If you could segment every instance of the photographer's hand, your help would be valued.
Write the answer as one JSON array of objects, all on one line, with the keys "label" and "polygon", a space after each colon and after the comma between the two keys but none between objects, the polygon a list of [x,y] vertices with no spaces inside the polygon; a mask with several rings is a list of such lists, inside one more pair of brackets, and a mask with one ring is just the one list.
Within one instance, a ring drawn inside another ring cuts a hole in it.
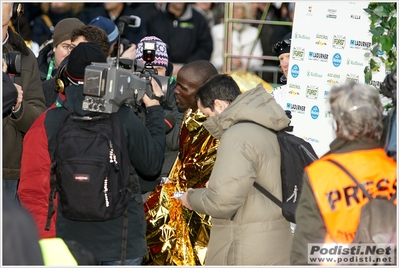
[{"label": "photographer's hand", "polygon": [[23,100],[23,91],[21,86],[17,84],[14,83],[15,86],[18,92],[18,96],[15,104],[13,108],[13,111],[19,111],[21,104]]},{"label": "photographer's hand", "polygon": [[[156,79],[151,78],[151,82],[153,93],[158,97],[164,96],[164,95],[160,86],[155,80]],[[146,107],[154,106],[156,105],[160,105],[160,104],[159,100],[155,99],[152,99],[145,94],[143,97],[143,101]]]},{"label": "photographer's hand", "polygon": [[124,58],[128,58],[134,60],[136,57],[136,50],[137,48],[135,44],[133,42],[130,47],[120,55],[122,56],[120,57]]}]

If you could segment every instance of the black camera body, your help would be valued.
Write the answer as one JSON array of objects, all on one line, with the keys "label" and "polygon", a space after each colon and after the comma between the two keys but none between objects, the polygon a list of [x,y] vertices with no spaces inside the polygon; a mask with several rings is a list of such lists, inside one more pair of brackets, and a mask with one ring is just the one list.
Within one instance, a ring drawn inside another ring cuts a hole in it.
[{"label": "black camera body", "polygon": [[21,52],[16,51],[13,51],[9,52],[3,53],[3,57],[8,67],[7,68],[7,73],[15,76],[16,75],[20,75],[21,73],[22,61]]},{"label": "black camera body", "polygon": [[145,93],[151,96],[152,92],[151,84],[149,79],[141,76],[134,73],[137,68],[133,67],[138,63],[133,61],[126,66],[132,66],[132,69],[119,67],[115,63],[112,59],[105,63],[93,63],[89,66],[86,67],[85,72],[83,92],[85,96],[83,103],[83,110],[104,113],[112,113],[117,112],[120,106],[126,103],[128,104],[139,105]]},{"label": "black camera body", "polygon": [[120,59],[120,64],[118,65],[115,59],[108,59],[108,63],[93,63],[86,67],[85,71],[83,92],[84,98],[82,110],[103,113],[113,113],[117,112],[120,106],[126,104],[134,108],[142,104],[142,99],[145,93],[151,98],[155,98],[151,84],[151,78],[155,78],[159,83],[164,94],[165,95],[169,85],[169,81],[168,77],[157,76],[150,73],[145,69],[142,63],[136,60],[124,59]]},{"label": "black camera body", "polygon": [[[145,65],[140,61],[123,58],[119,58],[119,54],[121,39],[121,35],[126,24],[134,23],[133,27],[137,27],[141,22],[134,16],[124,16],[119,19],[118,24],[119,35],[118,42],[118,55],[116,59],[111,58],[105,63],[98,63],[94,62],[85,68],[83,92],[84,98],[82,106],[82,110],[109,114],[117,112],[120,106],[127,105],[131,107],[135,110],[142,105],[142,99],[145,93],[150,98],[155,99],[159,99],[153,92],[151,82],[151,78],[157,81],[165,96],[169,86],[169,77],[162,76],[158,76],[156,71],[147,60]],[[155,42],[149,45],[149,55],[155,55]],[[154,57],[149,56],[149,60],[153,61]],[[164,101],[161,97],[160,102]]]}]

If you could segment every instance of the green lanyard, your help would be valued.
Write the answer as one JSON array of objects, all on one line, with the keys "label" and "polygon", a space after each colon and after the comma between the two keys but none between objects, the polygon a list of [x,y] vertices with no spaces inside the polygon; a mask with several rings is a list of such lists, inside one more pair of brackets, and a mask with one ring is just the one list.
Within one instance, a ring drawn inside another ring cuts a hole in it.
[{"label": "green lanyard", "polygon": [[47,75],[46,80],[48,80],[52,78],[52,73],[54,66],[54,57],[52,57],[51,61],[50,61]]}]

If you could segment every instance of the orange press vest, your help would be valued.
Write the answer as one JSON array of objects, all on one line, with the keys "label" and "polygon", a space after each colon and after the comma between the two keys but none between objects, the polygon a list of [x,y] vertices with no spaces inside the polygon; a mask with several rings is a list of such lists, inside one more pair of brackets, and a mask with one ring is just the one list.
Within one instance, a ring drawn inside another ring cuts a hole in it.
[{"label": "orange press vest", "polygon": [[[373,197],[378,196],[384,196],[390,198],[396,191],[396,162],[387,156],[382,148],[356,151],[340,154],[333,154],[327,155],[305,168],[316,200],[326,227],[327,233],[324,244],[336,243],[349,244],[353,241],[359,221],[362,206],[368,202],[368,198],[364,196],[362,192],[351,179],[340,168],[325,160],[332,159],[344,166],[366,189]],[[394,202],[396,205],[396,198]]]}]

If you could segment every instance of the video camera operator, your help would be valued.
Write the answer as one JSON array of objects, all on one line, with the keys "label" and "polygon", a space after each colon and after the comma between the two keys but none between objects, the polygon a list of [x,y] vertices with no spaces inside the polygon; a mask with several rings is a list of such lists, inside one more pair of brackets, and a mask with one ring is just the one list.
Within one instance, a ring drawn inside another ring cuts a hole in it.
[{"label": "video camera operator", "polygon": [[[21,202],[33,215],[40,231],[40,237],[59,237],[76,241],[93,253],[102,265],[140,265],[143,257],[147,253],[145,216],[138,181],[131,180],[128,206],[125,213],[116,218],[102,221],[76,220],[69,219],[61,210],[56,210],[57,219],[52,218],[50,229],[45,231],[47,216],[50,187],[49,179],[50,169],[52,162],[50,157],[55,151],[55,137],[57,137],[61,122],[70,109],[79,121],[88,127],[92,120],[106,113],[87,110],[83,104],[85,100],[85,88],[90,81],[86,79],[89,65],[93,68],[93,63],[106,63],[106,56],[97,43],[89,42],[81,42],[71,52],[65,72],[66,78],[69,84],[64,90],[66,97],[61,107],[49,109],[38,118],[25,137],[22,161],[21,181],[19,191]],[[129,171],[126,161],[138,172],[147,176],[152,176],[160,171],[164,157],[165,135],[162,108],[158,99],[163,95],[161,88],[155,81],[151,79],[151,89],[156,98],[149,98],[145,93],[142,99],[147,109],[147,121],[145,126],[127,105],[120,105],[116,112],[112,112],[113,118],[120,122],[125,143],[124,150],[129,151],[117,160],[120,165],[120,170],[124,174]],[[61,197],[53,202],[61,207],[63,194],[59,193]],[[87,202],[97,199],[90,197]],[[107,92],[111,89],[116,89],[108,87]],[[87,130],[85,135],[89,135]]]},{"label": "video camera operator", "polygon": [[[149,195],[155,188],[162,177],[167,177],[173,164],[177,157],[179,146],[180,128],[184,114],[184,111],[179,110],[176,104],[175,97],[173,92],[176,86],[176,82],[168,79],[169,83],[166,94],[166,102],[163,107],[165,119],[166,143],[165,150],[165,157],[160,176],[156,181],[149,181],[139,178],[141,189],[143,196],[143,201],[145,201]],[[168,56],[166,44],[162,40],[155,36],[145,36],[138,44],[136,59],[142,62],[147,71],[155,73],[159,76],[165,77],[172,72],[173,65],[168,60]],[[137,113],[142,120],[145,120],[145,108],[141,108]],[[152,50],[148,50],[147,43],[151,45],[155,44]]]},{"label": "video camera operator", "polygon": [[386,97],[391,99],[393,106],[383,120],[384,129],[381,141],[388,156],[392,158],[396,161],[397,141],[396,143],[397,133],[397,118],[396,114],[397,106],[397,75],[394,71],[386,76],[383,82],[380,87],[382,94]]}]

